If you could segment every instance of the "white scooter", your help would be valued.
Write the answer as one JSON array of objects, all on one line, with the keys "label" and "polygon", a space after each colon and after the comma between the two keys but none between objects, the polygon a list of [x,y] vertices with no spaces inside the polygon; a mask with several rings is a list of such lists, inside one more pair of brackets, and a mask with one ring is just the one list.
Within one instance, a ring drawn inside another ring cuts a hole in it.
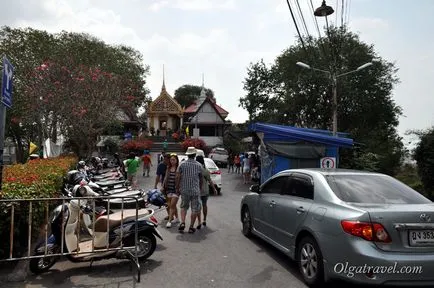
[{"label": "white scooter", "polygon": [[[34,255],[43,255],[48,257],[34,258],[30,260],[30,270],[36,274],[42,273],[49,270],[57,261],[58,256],[46,256],[50,254],[60,256],[63,248],[63,253],[67,253],[65,256],[72,262],[88,262],[111,258],[125,259],[137,256],[138,260],[144,260],[151,256],[156,248],[156,237],[163,239],[160,233],[157,229],[158,224],[153,216],[154,211],[152,209],[130,210],[125,210],[109,214],[96,217],[94,222],[87,220],[83,224],[90,226],[89,231],[93,239],[82,241],[79,239],[80,219],[86,219],[86,217],[80,218],[80,214],[87,210],[82,207],[89,207],[89,201],[93,202],[94,198],[91,199],[87,198],[76,198],[55,208],[50,219],[52,233],[48,239],[38,244],[35,249]],[[137,228],[137,243],[135,238]]]}]

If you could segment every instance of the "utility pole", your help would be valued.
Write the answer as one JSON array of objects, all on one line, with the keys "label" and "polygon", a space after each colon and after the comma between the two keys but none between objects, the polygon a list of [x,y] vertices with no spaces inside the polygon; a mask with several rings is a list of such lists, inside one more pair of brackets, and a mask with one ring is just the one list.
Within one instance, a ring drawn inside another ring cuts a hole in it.
[{"label": "utility pole", "polygon": [[338,116],[338,112],[337,93],[337,80],[336,75],[332,75],[332,84],[333,102],[333,136],[337,136]]}]

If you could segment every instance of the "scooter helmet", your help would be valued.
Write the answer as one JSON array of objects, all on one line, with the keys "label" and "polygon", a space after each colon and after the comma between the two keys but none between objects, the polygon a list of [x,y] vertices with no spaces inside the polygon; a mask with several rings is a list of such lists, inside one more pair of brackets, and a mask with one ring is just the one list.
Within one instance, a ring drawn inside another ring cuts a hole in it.
[{"label": "scooter helmet", "polygon": [[77,167],[79,169],[84,169],[86,165],[85,161],[82,160],[78,162]]},{"label": "scooter helmet", "polygon": [[165,197],[164,196],[159,189],[153,189],[148,192],[148,202],[152,204],[153,205],[160,207],[165,205],[166,203]]}]

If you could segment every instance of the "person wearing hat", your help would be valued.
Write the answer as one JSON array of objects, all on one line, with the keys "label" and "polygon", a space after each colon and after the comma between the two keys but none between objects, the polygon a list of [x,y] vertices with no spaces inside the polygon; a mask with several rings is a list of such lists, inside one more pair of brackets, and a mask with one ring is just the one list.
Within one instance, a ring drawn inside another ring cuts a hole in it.
[{"label": "person wearing hat", "polygon": [[196,219],[201,211],[201,206],[200,197],[202,184],[202,165],[195,160],[196,152],[196,147],[188,147],[188,148],[185,154],[189,157],[186,161],[182,162],[178,168],[177,175],[176,188],[181,196],[181,223],[178,229],[180,232],[184,232],[186,226],[185,222],[187,210],[191,207],[191,217],[190,226],[188,232],[193,234],[195,230],[194,226]]}]

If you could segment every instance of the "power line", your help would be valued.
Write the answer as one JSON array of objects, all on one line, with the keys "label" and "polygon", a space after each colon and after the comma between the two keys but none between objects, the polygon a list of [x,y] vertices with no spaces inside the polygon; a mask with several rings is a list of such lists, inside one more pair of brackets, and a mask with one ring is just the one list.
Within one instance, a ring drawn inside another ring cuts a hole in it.
[{"label": "power line", "polygon": [[344,24],[344,0],[341,0],[341,5],[342,3],[341,10],[341,26],[345,25]]},{"label": "power line", "polygon": [[346,3],[347,7],[346,11],[347,9],[347,15],[346,24],[348,25],[350,17],[350,10],[351,4],[351,0],[347,0]]},{"label": "power line", "polygon": [[308,54],[306,49],[305,44],[298,27],[295,17],[290,4],[289,1],[290,0],[286,0],[288,7],[290,11],[291,15],[292,18],[296,29],[299,37],[300,39],[300,41],[304,50],[305,50],[306,54]]},{"label": "power line", "polygon": [[315,25],[317,31],[319,36],[318,40],[320,48],[320,53],[321,51],[325,60],[327,58],[327,54],[323,41],[321,31],[319,27],[319,26],[316,15],[315,17],[314,15],[314,11],[315,11],[312,0],[310,0],[310,3],[311,15],[313,18]]},{"label": "power line", "polygon": [[338,24],[337,24],[338,22],[338,17],[339,11],[338,13],[339,5],[339,0],[336,0],[336,9],[335,13],[336,11],[335,17],[336,15],[335,23],[336,27]]},{"label": "power line", "polygon": [[306,23],[303,13],[300,7],[299,2],[298,0],[294,1],[296,2],[296,6],[298,7],[299,14],[302,20],[303,26],[304,24],[305,31],[308,37],[310,36],[309,33]]},{"label": "power line", "polygon": [[312,0],[310,0],[311,12],[312,12],[311,14],[313,18],[316,25],[317,31],[319,35],[320,39],[322,37],[321,34],[319,27],[318,22],[316,18],[316,16],[314,16],[314,9],[313,5]]}]

